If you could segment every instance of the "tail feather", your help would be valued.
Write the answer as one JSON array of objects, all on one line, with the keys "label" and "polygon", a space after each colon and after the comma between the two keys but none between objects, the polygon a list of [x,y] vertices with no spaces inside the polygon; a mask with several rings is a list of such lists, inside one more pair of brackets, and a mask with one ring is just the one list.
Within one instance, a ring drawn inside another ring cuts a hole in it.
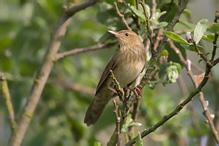
[{"label": "tail feather", "polygon": [[93,106],[94,106],[93,104],[94,100],[90,105],[88,109],[87,110],[86,115],[84,121],[85,124],[86,122],[87,126],[93,125],[97,122],[101,115],[104,109],[106,104],[103,105],[97,109],[93,110]]},{"label": "tail feather", "polygon": [[97,94],[88,108],[86,114],[84,121],[85,124],[86,122],[87,126],[94,125],[97,121],[101,115],[106,105],[109,101],[111,98],[111,97],[100,95],[102,94]]}]

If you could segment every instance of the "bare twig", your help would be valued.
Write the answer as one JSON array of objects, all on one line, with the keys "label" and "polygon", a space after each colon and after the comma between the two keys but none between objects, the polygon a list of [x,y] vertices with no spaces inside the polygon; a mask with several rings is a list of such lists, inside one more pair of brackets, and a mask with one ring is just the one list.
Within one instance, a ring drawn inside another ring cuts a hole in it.
[{"label": "bare twig", "polygon": [[[188,107],[190,111],[191,115],[192,123],[196,134],[197,140],[200,146],[201,144],[201,136],[200,129],[196,115],[194,107],[191,101],[189,104],[188,102]],[[177,80],[178,82],[178,84],[180,88],[181,89],[184,96],[184,100],[188,95],[189,94],[184,81],[182,76],[181,73]]]},{"label": "bare twig", "polygon": [[[150,39],[151,45],[153,45],[153,41],[151,36],[152,34],[152,30],[150,26],[149,18],[149,14],[148,13],[144,2],[140,1],[139,3],[141,4],[143,8],[146,21],[148,34],[148,38]],[[152,47],[153,49],[153,46]]]},{"label": "bare twig", "polygon": [[156,5],[156,0],[151,0],[152,7],[151,10],[151,18],[153,16],[156,11],[157,3]]},{"label": "bare twig", "polygon": [[[203,113],[207,119],[208,123],[215,138],[218,144],[219,140],[219,136],[217,131],[215,127],[212,119],[209,112],[208,107],[207,101],[205,100],[202,92],[200,92],[199,95],[199,99],[202,105],[204,111]],[[190,63],[187,61],[185,61],[180,51],[175,46],[172,42],[173,41],[169,41],[171,48],[177,53],[179,57],[181,62],[183,63],[187,71],[187,73],[191,79],[196,89],[197,88],[200,86],[197,81],[196,81],[194,76],[191,70],[191,63]],[[207,67],[205,68],[212,68],[213,66],[207,64]]]},{"label": "bare twig", "polygon": [[113,112],[115,113],[116,119],[116,131],[115,132],[117,133],[115,133],[117,136],[117,146],[120,146],[121,145],[120,138],[120,120],[118,114],[118,104],[117,106],[116,101],[117,100],[113,99],[113,103],[115,108],[114,108]]},{"label": "bare twig", "polygon": [[78,84],[71,83],[65,82],[61,82],[61,85],[65,88],[69,88],[75,91],[76,91],[87,94],[94,95],[95,94],[95,90],[97,89],[93,88],[89,88],[85,86]]},{"label": "bare twig", "polygon": [[50,44],[46,53],[43,60],[42,65],[37,74],[33,84],[27,101],[24,108],[17,125],[17,133],[13,133],[10,138],[10,145],[17,146],[21,145],[23,138],[31,119],[39,100],[42,92],[47,80],[55,61],[57,52],[60,46],[61,42],[62,39],[66,32],[66,29],[70,22],[73,15],[81,10],[93,5],[98,1],[96,0],[89,0],[81,4],[73,6],[67,10],[63,12],[61,16],[53,37],[50,42]]},{"label": "bare twig", "polygon": [[121,14],[117,6],[117,4],[118,3],[114,2],[114,5],[116,9],[117,14],[121,17],[123,23],[124,23],[128,30],[132,30],[129,26],[126,20],[125,19],[123,14]]},{"label": "bare twig", "polygon": [[217,58],[214,62],[214,66],[219,63],[219,58]]},{"label": "bare twig", "polygon": [[[212,66],[212,63],[202,54],[204,53],[200,51],[195,41],[191,38],[187,41],[194,44],[196,50],[200,56],[208,65]],[[216,53],[212,53],[212,55],[214,54]]]},{"label": "bare twig", "polygon": [[15,118],[14,110],[11,100],[10,92],[9,91],[7,82],[3,72],[0,69],[0,95],[4,94],[3,95],[3,97],[5,101],[5,103],[9,116],[11,128],[11,133],[13,133],[13,134],[17,132],[17,124]]},{"label": "bare twig", "polygon": [[121,87],[119,83],[114,75],[112,70],[110,70],[111,77],[113,80],[113,86],[115,87],[113,87],[116,91],[121,101],[122,100],[123,102],[124,97],[123,99],[124,95],[124,93],[122,88]]},{"label": "bare twig", "polygon": [[93,46],[82,48],[77,48],[72,50],[57,54],[56,57],[57,61],[59,59],[61,59],[65,57],[72,56],[77,54],[86,52],[91,51],[97,50],[101,49],[108,48],[112,47],[118,44],[119,43],[113,43],[109,44],[98,44]]},{"label": "bare twig", "polygon": [[[213,50],[211,60],[211,61],[214,66],[214,60],[216,53],[217,45],[217,41],[218,35],[219,34],[215,33],[215,37],[213,43]],[[219,11],[216,11],[215,16],[215,20],[214,21],[215,23],[219,23],[218,21],[219,19]]]},{"label": "bare twig", "polygon": [[[170,113],[164,116],[162,120],[158,122],[150,128],[149,128],[145,130],[141,133],[141,138],[142,138],[154,131],[166,122],[171,118],[176,115],[177,115],[177,114],[181,109],[182,111],[182,108],[192,100],[195,95],[199,93],[206,84],[209,78],[209,75],[211,71],[212,67],[213,66],[206,66],[206,69],[204,78],[198,87],[192,91],[186,99],[180,104]],[[135,143],[137,141],[135,141],[137,137],[135,137],[135,138],[127,143],[126,146],[129,146]]]}]

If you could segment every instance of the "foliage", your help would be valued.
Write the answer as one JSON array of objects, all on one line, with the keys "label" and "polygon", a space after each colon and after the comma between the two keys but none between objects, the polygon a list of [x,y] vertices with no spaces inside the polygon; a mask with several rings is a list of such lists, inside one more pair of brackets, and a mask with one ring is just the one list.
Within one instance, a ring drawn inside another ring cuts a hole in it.
[{"label": "foliage", "polygon": [[[99,78],[106,64],[110,58],[117,50],[118,46],[112,48],[79,54],[66,58],[57,61],[51,73],[25,137],[22,145],[97,145],[106,144],[112,135],[115,124],[115,120],[113,112],[113,106],[110,101],[97,124],[88,128],[83,123],[85,112],[93,97],[87,90],[93,90],[96,86]],[[0,9],[0,67],[5,73],[8,82],[16,117],[18,118],[20,114],[30,90],[35,75],[40,66],[53,32],[58,22],[59,17],[63,10],[64,1],[28,1],[22,0],[20,1],[10,0],[1,2]],[[122,133],[127,133],[129,127],[133,127],[140,132],[144,128],[151,126],[158,121],[178,104],[183,96],[177,86],[176,82],[183,69],[183,65],[167,43],[164,50],[159,57],[160,61],[163,57],[165,61],[155,64],[161,68],[156,76],[152,79],[150,84],[144,89],[144,93],[141,104],[139,118],[140,122],[132,123],[131,114],[122,129]],[[64,52],[72,49],[85,47],[101,43],[109,43],[116,42],[115,38],[107,32],[108,29],[115,30],[119,30],[126,29],[120,18],[116,13],[115,9],[111,0],[97,2],[96,5],[78,13],[72,18],[71,23],[63,40],[59,52]],[[180,115],[169,121],[158,130],[150,135],[150,139],[153,144],[159,143],[162,145],[176,145],[181,138],[186,139],[190,145],[195,141],[196,132],[192,124],[191,116],[189,110],[185,109]],[[215,33],[218,33],[219,27],[217,23],[211,23],[206,19],[202,19],[195,25],[185,19],[180,18],[181,25],[189,27],[194,30],[193,35],[200,51],[207,52],[211,52],[202,46],[202,40],[213,42]],[[136,5],[134,1],[130,1],[131,7],[125,8],[123,4],[118,3],[119,10],[123,14],[129,25],[141,38],[144,42],[148,32],[146,26],[147,24],[143,8],[139,5],[140,9],[136,9]],[[172,3],[173,8],[169,11],[167,1],[159,1],[158,6],[153,15],[149,17],[149,22],[154,32],[157,33],[159,28],[164,29],[168,28],[168,23],[173,19],[177,6],[175,2]],[[197,52],[194,45],[184,39],[185,36],[175,32],[184,30],[179,27],[178,30],[164,32],[165,35],[173,41],[183,55],[184,59],[187,59],[187,54],[193,55]],[[0,126],[5,135],[1,139],[0,145],[6,145],[9,138],[10,128],[5,106],[2,98],[0,98],[1,113],[0,118],[4,126]],[[197,114],[198,124],[200,128],[201,138],[209,134],[209,128],[203,121],[202,110],[199,103],[196,99],[193,101]],[[211,103],[210,108],[212,111],[215,106],[216,101],[214,91],[209,85],[205,90],[205,95]],[[138,134],[137,145],[142,145],[147,143]],[[150,2],[147,6],[147,12],[150,16],[152,6]],[[189,11],[185,10],[183,17],[190,18]],[[71,84],[83,86],[81,90],[78,90]],[[140,18],[140,24],[135,22]],[[192,84],[187,84],[188,90]],[[161,140],[155,138],[163,136]],[[152,56],[149,52],[148,56]]]}]

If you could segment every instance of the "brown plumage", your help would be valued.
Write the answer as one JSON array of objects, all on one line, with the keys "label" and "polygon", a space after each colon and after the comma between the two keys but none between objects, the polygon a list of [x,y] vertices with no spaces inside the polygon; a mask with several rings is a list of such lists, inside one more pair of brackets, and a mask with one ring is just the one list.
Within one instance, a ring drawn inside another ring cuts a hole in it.
[{"label": "brown plumage", "polygon": [[144,48],[144,46],[137,34],[129,30],[123,30],[118,32],[110,31],[109,32],[113,34],[118,38],[120,45],[120,49],[112,58],[106,67],[101,77],[97,87],[95,96],[92,102],[88,108],[86,114],[84,121],[88,126],[95,124],[99,118],[105,107],[105,106],[113,96],[114,92],[107,87],[111,87],[112,83],[112,79],[110,76],[110,70],[112,70],[121,87],[125,87],[129,84],[133,82],[140,74],[144,68],[146,63],[146,52]]}]

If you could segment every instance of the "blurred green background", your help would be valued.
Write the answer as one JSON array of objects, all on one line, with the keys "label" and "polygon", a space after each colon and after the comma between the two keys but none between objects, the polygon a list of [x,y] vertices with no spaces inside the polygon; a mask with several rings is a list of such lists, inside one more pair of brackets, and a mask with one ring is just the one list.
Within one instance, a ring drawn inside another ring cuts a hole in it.
[{"label": "blurred green background", "polygon": [[[113,112],[113,104],[110,102],[99,120],[95,126],[87,127],[83,122],[85,112],[93,97],[94,92],[100,76],[105,66],[118,47],[113,48],[84,53],[62,59],[56,63],[51,73],[40,100],[23,141],[23,146],[56,145],[64,146],[75,145],[93,145],[94,141],[100,141],[104,146],[112,134],[115,124],[115,120]],[[16,116],[18,118],[25,103],[29,93],[35,74],[41,63],[44,55],[49,44],[50,38],[56,26],[65,1],[61,0],[54,1],[50,0],[18,0],[0,0],[0,65],[7,78]],[[72,49],[90,46],[99,43],[100,39],[107,31],[109,23],[120,22],[113,26],[120,30],[125,28],[116,13],[112,10],[110,17],[103,12],[105,6],[103,1],[102,1],[91,7],[76,14],[72,19],[71,23],[68,28],[66,35],[63,39],[59,52],[64,52]],[[168,113],[180,102],[183,97],[182,93],[177,84],[173,83],[165,86],[157,85],[155,89],[145,88],[140,110],[139,121],[144,124],[140,127],[136,129],[140,131],[151,126],[161,119],[163,115]],[[184,144],[197,145],[196,135],[193,127],[189,110],[187,108],[181,113],[169,121],[155,132],[144,139],[145,144],[151,145],[154,144],[163,146]],[[202,18],[208,19],[213,22],[215,10],[219,7],[217,0],[207,1],[202,0],[190,1],[188,8],[192,12],[191,21],[195,24]],[[213,113],[218,96],[216,93],[219,89],[219,77],[217,73],[219,69],[217,66],[213,71],[213,78],[204,89],[205,98],[209,101],[209,109]],[[4,102],[0,97],[0,145],[6,145],[10,136],[10,129],[9,120]],[[191,102],[195,105],[195,109],[200,128],[203,144],[205,144],[210,133],[208,125],[204,122],[205,118],[202,114],[203,109],[200,104],[197,97]],[[188,52],[187,57],[204,70],[203,62],[198,63],[199,56],[195,57],[194,53]],[[184,69],[182,72],[189,91],[193,89],[192,83],[188,78]],[[157,1],[159,7],[171,1]],[[212,48],[211,44],[206,42],[202,42],[204,47]],[[182,26],[178,25],[175,29],[184,30]],[[201,6],[205,1],[205,7]],[[112,17],[112,19],[107,18]]]}]

